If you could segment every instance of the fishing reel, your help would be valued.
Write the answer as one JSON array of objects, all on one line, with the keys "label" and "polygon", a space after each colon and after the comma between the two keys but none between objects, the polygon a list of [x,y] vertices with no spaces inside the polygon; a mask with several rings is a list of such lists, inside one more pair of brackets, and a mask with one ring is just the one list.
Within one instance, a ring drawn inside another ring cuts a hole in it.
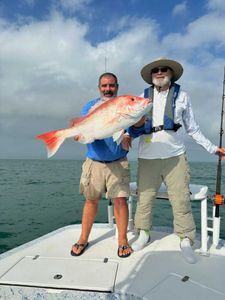
[{"label": "fishing reel", "polygon": [[215,210],[215,217],[217,217],[218,219],[219,215],[219,210],[220,206],[225,204],[225,200],[224,195],[219,194],[215,194],[213,197],[213,199]]},{"label": "fishing reel", "polygon": [[225,199],[224,195],[216,194],[213,196],[213,201],[214,205],[221,205],[225,204]]}]

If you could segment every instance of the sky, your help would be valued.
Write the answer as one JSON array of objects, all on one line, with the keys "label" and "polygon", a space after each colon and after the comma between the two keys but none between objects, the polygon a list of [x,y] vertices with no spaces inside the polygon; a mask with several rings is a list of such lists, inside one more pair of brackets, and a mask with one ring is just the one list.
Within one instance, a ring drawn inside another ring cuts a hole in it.
[{"label": "sky", "polygon": [[[202,131],[214,144],[219,145],[219,136],[225,61],[225,0],[188,0],[184,1],[166,0],[160,2],[156,0],[9,0],[0,0],[0,159],[47,159],[46,148],[42,142],[35,139],[36,135],[44,132],[67,127],[70,119],[78,116],[84,104],[89,100],[98,96],[97,84],[99,75],[106,71],[115,73],[118,77],[120,86],[119,94],[127,94],[140,95],[147,85],[140,76],[140,70],[146,64],[160,57],[167,57],[179,61],[184,69],[184,74],[178,82],[189,94],[196,119]],[[86,146],[67,139],[52,159],[84,159]],[[185,137],[187,152],[190,161],[217,161],[217,157],[206,152],[189,137]],[[137,158],[137,140],[128,156],[133,160]]]}]

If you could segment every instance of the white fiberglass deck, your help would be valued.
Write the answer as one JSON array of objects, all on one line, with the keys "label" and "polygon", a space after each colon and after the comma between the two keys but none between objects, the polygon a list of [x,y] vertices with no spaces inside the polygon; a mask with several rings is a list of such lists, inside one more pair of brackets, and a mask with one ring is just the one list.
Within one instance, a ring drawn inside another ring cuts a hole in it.
[{"label": "white fiberglass deck", "polygon": [[[220,300],[225,299],[224,271],[225,267],[225,241],[219,239],[219,219],[213,222],[213,229],[207,227],[207,187],[191,185],[191,199],[201,201],[201,238],[195,242],[195,250],[197,257],[197,264],[188,264],[182,256],[179,246],[179,238],[169,230],[164,228],[156,228],[151,231],[151,243],[142,250],[131,255],[127,258],[118,258],[117,253],[117,239],[115,235],[115,227],[113,223],[112,210],[109,205],[109,224],[94,224],[89,240],[90,244],[82,256],[74,257],[70,255],[71,245],[78,240],[82,225],[67,226],[22,246],[0,255],[0,300],[34,300],[38,299],[57,300],[68,299],[66,300],[78,299],[113,300],[117,299],[148,300],[174,300],[178,299],[187,300]],[[129,213],[129,228],[128,237],[131,244],[136,238],[133,231],[133,218]],[[132,203],[136,190],[136,184],[131,182],[131,189],[132,195],[129,200],[129,207],[132,212]],[[167,198],[166,188],[162,184],[158,197]],[[213,242],[208,236],[208,231],[213,231]]]},{"label": "white fiberglass deck", "polygon": [[[217,249],[211,248],[209,257],[197,254],[198,262],[193,265],[186,263],[182,256],[179,247],[179,240],[176,235],[163,231],[153,231],[151,244],[141,251],[134,253],[129,258],[118,258],[117,253],[117,240],[115,236],[115,230],[104,224],[95,224],[90,237],[90,245],[81,257],[71,257],[70,252],[71,245],[78,239],[80,232],[80,225],[68,226],[32,242],[0,256],[0,299],[8,300],[15,299],[36,299],[37,295],[42,295],[42,299],[153,299],[157,300],[166,299],[171,300],[177,299],[216,300],[225,299],[225,288],[223,276],[225,267],[225,248]],[[133,233],[129,231],[129,241],[136,239]],[[201,244],[197,241],[196,248]]]}]

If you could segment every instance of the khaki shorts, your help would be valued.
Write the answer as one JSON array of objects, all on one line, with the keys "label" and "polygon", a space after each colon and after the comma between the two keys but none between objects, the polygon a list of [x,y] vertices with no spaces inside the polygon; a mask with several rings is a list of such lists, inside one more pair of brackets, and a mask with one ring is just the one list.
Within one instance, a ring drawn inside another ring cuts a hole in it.
[{"label": "khaki shorts", "polygon": [[129,197],[130,193],[130,189],[129,185],[130,181],[130,176],[129,163],[127,158],[123,158],[114,162],[109,163],[105,163],[94,161],[88,158],[87,157],[82,167],[82,172],[80,182],[80,193],[84,195],[86,199],[91,200],[96,200],[101,198],[103,193],[108,198],[112,199],[119,197]]}]

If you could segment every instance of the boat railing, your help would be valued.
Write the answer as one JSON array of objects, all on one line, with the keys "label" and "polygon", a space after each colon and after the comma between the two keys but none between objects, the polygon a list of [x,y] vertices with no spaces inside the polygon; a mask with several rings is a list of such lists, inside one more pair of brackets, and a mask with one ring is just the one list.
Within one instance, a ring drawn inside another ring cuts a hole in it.
[{"label": "boat railing", "polygon": [[[208,217],[207,205],[208,195],[208,187],[203,185],[190,184],[190,195],[191,201],[201,201],[201,247],[200,252],[204,255],[208,255],[209,232],[212,232],[213,237],[212,242],[215,247],[217,247],[219,242],[220,236],[220,218]],[[134,230],[133,209],[133,202],[137,195],[137,186],[136,182],[130,182],[130,196],[128,200],[129,217],[128,226],[128,230]],[[157,197],[159,199],[163,199],[167,200],[169,199],[165,184],[162,183],[158,192]],[[108,207],[108,222],[110,227],[114,227],[114,219],[112,205],[111,200]],[[208,221],[212,221],[212,225],[210,228],[208,225]],[[213,216],[215,215],[213,212]]]}]

